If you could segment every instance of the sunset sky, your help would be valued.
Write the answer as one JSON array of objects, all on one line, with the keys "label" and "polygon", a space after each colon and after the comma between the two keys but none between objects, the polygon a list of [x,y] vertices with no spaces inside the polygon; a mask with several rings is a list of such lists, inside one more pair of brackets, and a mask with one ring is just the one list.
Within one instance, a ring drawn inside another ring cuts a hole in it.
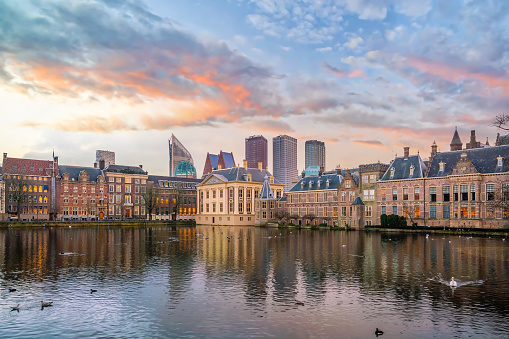
[{"label": "sunset sky", "polygon": [[236,162],[242,165],[245,137],[262,133],[269,141],[269,170],[272,171],[272,137],[286,133],[298,139],[300,171],[304,169],[304,141],[316,138],[326,143],[327,168],[332,169],[339,164],[344,168],[380,161],[387,163],[407,145],[427,159],[434,139],[441,151],[447,151],[456,125],[464,144],[469,141],[470,130],[475,129],[479,141],[494,144],[497,131],[489,122],[509,108],[509,1],[351,0],[167,0],[127,1],[119,0],[30,1],[9,0],[0,2],[0,148],[10,156],[49,160],[54,149],[61,164],[93,166],[96,149],[115,151],[118,165],[143,165],[149,174],[168,175],[168,140],[173,132],[192,154],[200,177],[207,152],[233,151]]}]

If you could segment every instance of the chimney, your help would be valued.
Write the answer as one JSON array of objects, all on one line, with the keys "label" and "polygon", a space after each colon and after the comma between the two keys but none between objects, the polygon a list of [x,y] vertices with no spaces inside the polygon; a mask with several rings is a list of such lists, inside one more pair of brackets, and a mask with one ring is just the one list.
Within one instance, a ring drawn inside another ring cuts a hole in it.
[{"label": "chimney", "polygon": [[100,159],[99,162],[99,169],[104,170],[105,166],[105,162],[104,159]]},{"label": "chimney", "polygon": [[7,157],[7,153],[3,153],[3,159],[6,159]]},{"label": "chimney", "polygon": [[97,168],[97,164],[98,166],[97,162],[94,162],[94,168]]},{"label": "chimney", "polygon": [[437,146],[435,141],[434,141],[431,147],[431,157],[430,161],[437,153]]},{"label": "chimney", "polygon": [[301,176],[302,174],[302,178],[305,178],[306,174],[305,171],[302,171]]},{"label": "chimney", "polygon": [[336,169],[337,175],[341,175],[341,168],[338,166]]},{"label": "chimney", "polygon": [[319,174],[320,177],[322,175],[324,171],[324,167],[320,167]]},{"label": "chimney", "polygon": [[220,164],[217,165],[217,170],[221,170],[222,169],[222,165]]},{"label": "chimney", "polygon": [[249,160],[245,159],[243,161],[243,166],[246,170],[248,167],[248,161]]},{"label": "chimney", "polygon": [[263,169],[263,163],[262,162],[258,162],[258,168],[261,172]]},{"label": "chimney", "polygon": [[404,158],[406,161],[409,157],[409,151],[410,147],[404,147]]},{"label": "chimney", "polygon": [[54,161],[57,165],[58,163],[58,156],[55,156],[54,159]]},{"label": "chimney", "polygon": [[143,169],[143,165],[139,165],[140,168]]}]

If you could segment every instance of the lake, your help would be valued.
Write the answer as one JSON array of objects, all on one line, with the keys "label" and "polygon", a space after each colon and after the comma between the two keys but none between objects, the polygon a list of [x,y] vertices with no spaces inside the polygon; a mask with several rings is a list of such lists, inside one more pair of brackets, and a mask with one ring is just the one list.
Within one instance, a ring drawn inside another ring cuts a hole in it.
[{"label": "lake", "polygon": [[[35,337],[204,338],[373,338],[376,327],[385,332],[382,338],[506,338],[509,331],[509,251],[506,240],[500,237],[484,237],[321,230],[294,230],[269,228],[213,226],[124,228],[102,226],[86,228],[0,229],[0,337],[31,338]],[[53,302],[53,306],[41,308],[41,300]],[[458,288],[449,287],[451,276],[458,282]],[[19,313],[10,309],[20,303]]]}]

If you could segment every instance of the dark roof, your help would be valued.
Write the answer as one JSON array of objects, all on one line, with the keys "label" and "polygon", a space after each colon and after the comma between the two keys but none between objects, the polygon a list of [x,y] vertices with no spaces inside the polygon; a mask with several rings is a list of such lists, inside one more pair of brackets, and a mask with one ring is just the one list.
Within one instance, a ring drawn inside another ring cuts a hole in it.
[{"label": "dark roof", "polygon": [[[247,181],[247,175],[251,173],[251,181],[254,182],[264,183],[264,176],[273,176],[269,171],[252,168],[247,169],[243,167],[233,167],[231,168],[216,170],[212,171],[206,178],[210,178],[210,175],[214,175],[220,178],[225,181]],[[274,182],[277,184],[281,183],[274,178]]]},{"label": "dark roof", "polygon": [[[224,161],[225,163],[226,168],[234,167],[235,165],[233,157],[233,153],[226,152],[222,152]],[[217,166],[217,161],[216,163],[216,168]]]},{"label": "dark roof", "polygon": [[145,171],[144,171],[141,167],[137,166],[113,165],[113,164],[108,166],[105,170],[107,172],[118,173],[131,174],[135,174],[146,175],[149,173]]},{"label": "dark roof", "polygon": [[[380,180],[381,181],[396,180],[409,179],[422,178],[426,168],[426,166],[419,155],[410,155],[407,160],[403,157],[396,157]],[[391,169],[394,168],[394,175],[391,179]],[[410,176],[410,171],[413,166],[413,174],[414,175]]]},{"label": "dark roof", "polygon": [[[159,186],[161,181],[166,182],[175,182],[188,183],[192,183],[196,185],[202,181],[201,179],[192,178],[178,177],[163,176],[149,175],[147,181],[152,182],[157,186]],[[162,186],[165,187],[167,186]]]},{"label": "dark roof", "polygon": [[211,163],[213,169],[216,169],[218,164],[219,156],[220,155],[213,154],[209,154],[209,156]]},{"label": "dark roof", "polygon": [[276,201],[281,202],[286,202],[287,201],[287,197],[285,196],[284,196],[280,198]]},{"label": "dark roof", "polygon": [[359,197],[357,197],[352,204],[353,205],[365,205],[361,198]]},{"label": "dark roof", "polygon": [[505,145],[509,145],[509,134],[507,135],[502,136],[498,136],[496,143],[496,145],[500,145],[498,146]]},{"label": "dark roof", "polygon": [[73,180],[78,181],[79,177],[84,170],[87,173],[89,177],[89,181],[93,182],[97,181],[98,177],[102,175],[102,170],[98,168],[74,166],[61,165],[60,164],[59,169],[60,176],[63,176],[66,172],[69,176],[69,179]]},{"label": "dark roof", "polygon": [[[470,160],[478,172],[482,174],[504,172],[509,171],[509,145],[505,145],[503,146],[471,149],[437,153],[433,158],[427,177],[438,177],[450,175],[458,162],[461,158],[461,154],[465,152],[468,160]],[[497,167],[497,159],[499,156],[504,159],[502,168]],[[440,162],[445,163],[443,172],[438,171]]]},{"label": "dark roof", "polygon": [[458,133],[457,129],[456,127],[451,143],[451,145],[462,145],[462,143]]},{"label": "dark roof", "polygon": [[269,180],[269,176],[265,176],[263,185],[261,190],[260,191],[258,199],[275,199],[274,195],[270,186]]},{"label": "dark roof", "polygon": [[[311,176],[300,179],[288,192],[309,191],[329,189],[337,189],[343,180],[343,176],[335,173],[334,174],[330,174],[319,176]],[[326,187],[327,180],[329,180],[329,185],[330,186]]]}]

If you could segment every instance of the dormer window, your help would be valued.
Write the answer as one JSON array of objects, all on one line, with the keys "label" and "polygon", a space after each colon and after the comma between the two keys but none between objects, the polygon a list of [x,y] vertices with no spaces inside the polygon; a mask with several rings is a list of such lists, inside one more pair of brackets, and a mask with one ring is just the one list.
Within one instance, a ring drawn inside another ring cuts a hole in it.
[{"label": "dormer window", "polygon": [[329,187],[330,181],[328,178],[326,181],[326,187]]},{"label": "dormer window", "polygon": [[445,167],[445,163],[444,162],[440,162],[439,165],[439,170],[440,172],[444,172]]},{"label": "dormer window", "polygon": [[249,173],[247,175],[247,181],[250,182],[252,181],[252,175],[253,174]]},{"label": "dormer window", "polygon": [[314,182],[313,181],[309,181],[309,188],[312,188],[312,186]]},{"label": "dormer window", "polygon": [[318,180],[318,187],[320,187],[322,183],[322,180]]},{"label": "dormer window", "polygon": [[409,176],[412,177],[414,173],[414,166],[412,165],[411,164]]},{"label": "dormer window", "polygon": [[392,179],[394,177],[395,169],[393,166],[390,170],[390,178]]},{"label": "dormer window", "polygon": [[503,159],[500,155],[498,158],[497,156],[497,167],[502,167],[503,165]]}]

